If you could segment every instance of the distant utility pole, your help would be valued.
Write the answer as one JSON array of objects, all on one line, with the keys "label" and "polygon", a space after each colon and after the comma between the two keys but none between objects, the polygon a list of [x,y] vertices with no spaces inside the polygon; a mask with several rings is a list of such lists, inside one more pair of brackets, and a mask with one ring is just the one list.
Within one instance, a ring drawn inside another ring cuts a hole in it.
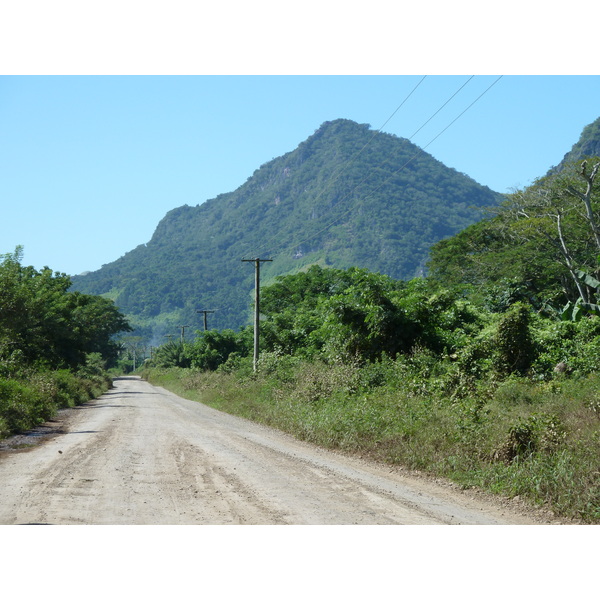
[{"label": "distant utility pole", "polygon": [[195,312],[199,313],[203,313],[204,327],[204,331],[207,331],[207,313],[213,313],[216,311],[212,310],[198,310]]},{"label": "distant utility pole", "polygon": [[242,262],[254,262],[255,266],[255,303],[254,326],[254,348],[253,369],[256,373],[259,354],[259,331],[260,297],[260,262],[272,262],[272,259],[263,259],[255,258],[253,259],[242,259]]},{"label": "distant utility pole", "polygon": [[185,341],[184,340],[185,330],[185,328],[187,328],[191,326],[186,326],[180,325],[181,333],[181,342]]}]

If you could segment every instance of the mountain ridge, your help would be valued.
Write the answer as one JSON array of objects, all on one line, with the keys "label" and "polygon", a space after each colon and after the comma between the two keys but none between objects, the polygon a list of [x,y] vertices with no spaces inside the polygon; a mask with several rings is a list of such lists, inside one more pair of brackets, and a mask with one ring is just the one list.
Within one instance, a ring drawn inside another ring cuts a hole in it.
[{"label": "mountain ridge", "polygon": [[370,130],[370,126],[345,119],[324,122],[315,132],[293,150],[262,165],[235,191],[224,193],[195,206],[182,205],[167,212],[148,241],[98,270],[72,279],[74,289],[110,296],[140,330],[150,327],[156,336],[182,319],[199,323],[195,310],[216,309],[212,326],[219,328],[236,328],[249,322],[254,278],[253,270],[241,260],[250,257],[273,258],[273,263],[265,263],[263,281],[316,264],[341,268],[359,266],[404,280],[423,274],[429,246],[482,218],[477,210],[499,203],[502,196],[442,163],[406,139]]},{"label": "mountain ridge", "polygon": [[559,172],[567,163],[587,157],[594,156],[600,156],[600,117],[584,127],[578,140],[565,155],[558,165],[550,168],[547,175],[550,175]]}]

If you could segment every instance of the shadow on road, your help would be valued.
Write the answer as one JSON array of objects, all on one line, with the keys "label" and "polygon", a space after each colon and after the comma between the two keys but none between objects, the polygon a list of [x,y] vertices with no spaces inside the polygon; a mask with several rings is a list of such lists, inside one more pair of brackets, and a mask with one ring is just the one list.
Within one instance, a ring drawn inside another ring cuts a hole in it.
[{"label": "shadow on road", "polygon": [[99,404],[94,405],[90,404],[84,404],[86,405],[81,405],[73,408],[73,410],[85,410],[89,409],[110,408],[135,408],[130,405],[121,405]]}]

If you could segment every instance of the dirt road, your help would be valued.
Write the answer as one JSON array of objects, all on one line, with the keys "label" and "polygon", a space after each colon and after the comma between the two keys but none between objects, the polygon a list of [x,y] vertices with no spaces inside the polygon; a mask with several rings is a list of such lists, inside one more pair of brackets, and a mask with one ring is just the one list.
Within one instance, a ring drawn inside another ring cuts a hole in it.
[{"label": "dirt road", "polygon": [[116,379],[114,388],[95,401],[71,411],[61,433],[28,450],[0,450],[0,524],[430,524],[531,524],[540,522],[496,503],[485,501],[450,487],[405,475],[401,471],[315,448],[278,432],[191,402],[135,377]]}]

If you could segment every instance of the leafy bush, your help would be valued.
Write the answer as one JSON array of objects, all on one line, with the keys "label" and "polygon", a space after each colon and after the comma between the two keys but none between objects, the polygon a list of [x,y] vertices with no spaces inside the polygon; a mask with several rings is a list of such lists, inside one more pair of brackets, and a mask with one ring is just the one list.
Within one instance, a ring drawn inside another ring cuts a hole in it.
[{"label": "leafy bush", "polygon": [[502,374],[508,375],[513,373],[524,374],[528,371],[536,356],[536,350],[529,327],[530,319],[530,309],[522,303],[516,303],[510,310],[505,313],[498,326],[494,341],[495,348],[494,363],[495,368]]},{"label": "leafy bush", "polygon": [[537,452],[554,452],[566,438],[566,430],[557,415],[547,414],[532,414],[526,419],[521,419],[509,428],[507,438],[497,455],[500,458],[511,462],[518,459],[525,459]]},{"label": "leafy bush", "polygon": [[152,364],[158,367],[181,367],[185,368],[192,366],[192,360],[188,353],[186,345],[181,342],[175,342],[171,341],[156,349],[152,360]]},{"label": "leafy bush", "polygon": [[170,367],[189,368],[204,370],[215,370],[226,363],[231,356],[243,357],[249,354],[253,345],[253,335],[252,328],[248,327],[236,333],[232,330],[210,330],[202,332],[193,342],[171,341],[161,346],[155,350],[150,366],[166,368]]},{"label": "leafy bush", "polygon": [[220,366],[225,364],[231,355],[242,356],[246,356],[251,353],[253,346],[253,329],[249,327],[241,329],[238,333],[230,329],[220,330],[212,330],[204,331],[188,349],[192,367],[204,370],[215,370]]},{"label": "leafy bush", "polygon": [[0,432],[4,436],[14,432],[23,431],[38,425],[52,416],[53,406],[45,402],[38,390],[23,383],[13,380],[0,380],[0,412],[5,430]]},{"label": "leafy bush", "polygon": [[87,400],[87,395],[82,388],[80,381],[68,370],[60,370],[50,374],[55,387],[54,395],[54,400],[57,406],[62,407],[72,407]]},{"label": "leafy bush", "polygon": [[91,356],[89,364],[78,374],[66,369],[54,371],[42,371],[29,368],[23,375],[24,379],[14,379],[0,378],[0,438],[30,429],[52,418],[60,408],[72,407],[83,403],[104,393],[112,385],[112,379],[104,371],[100,371],[97,357]]}]

